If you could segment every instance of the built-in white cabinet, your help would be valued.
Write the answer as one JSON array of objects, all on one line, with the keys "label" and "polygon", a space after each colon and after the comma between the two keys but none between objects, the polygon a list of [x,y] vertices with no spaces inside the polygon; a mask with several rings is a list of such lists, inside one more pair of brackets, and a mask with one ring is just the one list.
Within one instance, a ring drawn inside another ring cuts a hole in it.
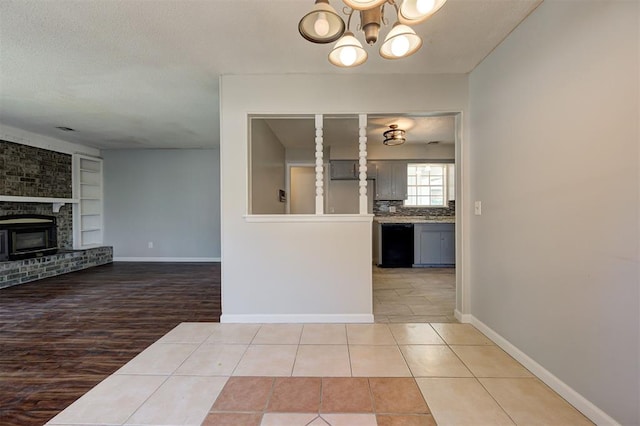
[{"label": "built-in white cabinet", "polygon": [[451,223],[427,223],[423,224],[414,224],[414,264],[417,266],[451,266],[455,265],[455,224]]},{"label": "built-in white cabinet", "polygon": [[73,198],[78,200],[74,205],[73,212],[74,248],[79,249],[98,246],[103,244],[103,166],[102,159],[80,155],[73,155]]},{"label": "built-in white cabinet", "polygon": [[375,200],[391,200],[402,201],[406,199],[407,195],[407,161],[376,161],[375,165],[377,169],[376,182],[376,191]]}]

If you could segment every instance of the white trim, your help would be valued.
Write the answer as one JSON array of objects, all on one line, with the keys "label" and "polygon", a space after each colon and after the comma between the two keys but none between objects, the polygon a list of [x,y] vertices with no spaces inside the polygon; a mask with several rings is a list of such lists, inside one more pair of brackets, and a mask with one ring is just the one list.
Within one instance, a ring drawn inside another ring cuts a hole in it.
[{"label": "white trim", "polygon": [[91,148],[83,145],[77,144],[31,132],[5,125],[0,125],[0,139],[15,143],[44,149],[57,152],[69,154],[80,153],[92,156],[100,156],[100,150],[95,148]]},{"label": "white trim", "polygon": [[525,367],[587,417],[596,424],[601,425],[620,425],[616,421],[599,408],[553,374],[527,355],[522,351],[477,318],[472,315],[462,315],[463,317],[469,317],[470,321],[463,322],[469,322]]},{"label": "white trim", "polygon": [[70,203],[78,203],[78,199],[72,198],[59,198],[39,197],[17,196],[12,196],[0,195],[0,201],[7,202],[13,202],[36,203],[63,203],[61,204]]},{"label": "white trim", "polygon": [[195,257],[191,258],[185,257],[114,257],[113,260],[115,262],[185,262],[204,263],[221,262],[221,257]]},{"label": "white trim", "polygon": [[288,215],[245,215],[243,216],[246,222],[264,223],[284,223],[307,222],[367,222],[372,223],[374,215],[370,214],[363,215],[355,214],[341,214],[319,215],[314,215],[310,214],[306,215],[300,215],[290,214]]},{"label": "white trim", "polygon": [[220,318],[220,323],[374,323],[374,318],[373,314],[255,314],[225,314],[223,313]]},{"label": "white trim", "polygon": [[473,319],[473,316],[469,314],[464,314],[460,311],[457,309],[454,310],[454,315],[457,320],[462,323],[471,323]]}]

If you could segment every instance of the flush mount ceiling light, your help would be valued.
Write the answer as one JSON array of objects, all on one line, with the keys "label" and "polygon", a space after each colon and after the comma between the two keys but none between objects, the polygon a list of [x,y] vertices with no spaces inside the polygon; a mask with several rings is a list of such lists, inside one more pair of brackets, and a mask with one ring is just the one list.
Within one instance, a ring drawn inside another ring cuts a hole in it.
[{"label": "flush mount ceiling light", "polygon": [[423,22],[437,12],[447,0],[401,0],[366,0],[343,0],[345,6],[342,11],[348,18],[346,24],[333,7],[329,4],[329,0],[315,0],[315,4],[312,10],[301,19],[298,26],[300,34],[309,41],[322,44],[338,40],[334,48],[329,55],[329,61],[336,66],[345,67],[354,67],[365,62],[368,55],[353,33],[349,29],[352,16],[355,11],[359,12],[360,18],[360,24],[357,31],[363,31],[365,42],[372,46],[377,42],[381,25],[387,25],[384,15],[384,8],[387,3],[394,7],[397,15],[397,21],[387,35],[381,45],[379,52],[384,59],[400,59],[411,55],[422,47],[422,40],[410,26]]},{"label": "flush mount ceiling light", "polygon": [[383,133],[384,139],[383,144],[389,146],[394,146],[404,144],[406,140],[405,134],[405,130],[398,129],[398,125],[394,124],[389,126],[391,130],[388,130]]}]

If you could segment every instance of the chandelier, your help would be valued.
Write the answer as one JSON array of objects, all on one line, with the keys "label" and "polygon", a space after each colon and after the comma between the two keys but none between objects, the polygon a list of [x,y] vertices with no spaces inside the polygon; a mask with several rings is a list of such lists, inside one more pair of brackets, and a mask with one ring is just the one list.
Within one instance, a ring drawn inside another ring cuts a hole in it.
[{"label": "chandelier", "polygon": [[387,3],[395,8],[397,20],[385,38],[379,49],[380,55],[386,59],[397,59],[409,56],[416,52],[422,45],[422,40],[410,26],[423,22],[437,12],[447,0],[405,0],[398,6],[399,0],[343,0],[346,6],[342,11],[348,17],[346,26],[344,21],[330,4],[328,0],[316,0],[313,9],[300,20],[298,27],[300,34],[309,41],[322,44],[337,41],[329,56],[329,61],[336,66],[345,67],[353,67],[364,63],[368,56],[361,43],[349,29],[352,15],[357,10],[360,15],[360,24],[358,29],[364,33],[364,38],[369,45],[374,45],[378,39],[381,24],[387,24],[384,15],[384,8]]},{"label": "chandelier", "polygon": [[383,144],[389,146],[394,146],[403,144],[406,140],[405,134],[405,130],[399,129],[397,124],[390,124],[390,130],[388,130],[383,133],[384,138]]}]

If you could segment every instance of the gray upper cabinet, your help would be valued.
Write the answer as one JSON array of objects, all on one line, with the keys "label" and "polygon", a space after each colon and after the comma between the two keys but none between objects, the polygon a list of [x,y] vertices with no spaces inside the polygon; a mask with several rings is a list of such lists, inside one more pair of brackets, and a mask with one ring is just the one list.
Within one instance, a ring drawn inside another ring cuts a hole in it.
[{"label": "gray upper cabinet", "polygon": [[[332,180],[359,180],[359,160],[332,160],[330,164],[330,176]],[[367,179],[376,179],[376,165],[369,162],[367,164]]]},{"label": "gray upper cabinet", "polygon": [[358,179],[358,162],[355,160],[333,160],[330,165],[331,169],[331,180],[353,180]]},{"label": "gray upper cabinet", "polygon": [[401,201],[406,199],[407,195],[407,161],[378,161],[374,163],[377,167],[376,190],[375,200],[394,200]]},{"label": "gray upper cabinet", "polygon": [[451,266],[455,265],[455,224],[447,224],[443,223],[439,224],[428,223],[426,224],[414,224],[414,264],[420,266]]}]

